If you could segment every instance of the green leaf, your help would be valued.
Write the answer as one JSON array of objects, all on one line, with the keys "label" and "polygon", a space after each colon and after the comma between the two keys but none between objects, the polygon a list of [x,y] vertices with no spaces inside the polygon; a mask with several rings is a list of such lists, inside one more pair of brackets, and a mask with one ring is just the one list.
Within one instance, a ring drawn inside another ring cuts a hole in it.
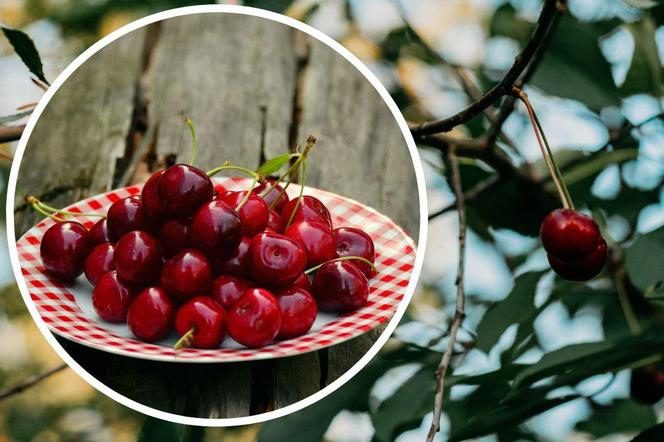
[{"label": "green leaf", "polygon": [[642,432],[632,439],[631,442],[648,442],[659,441],[664,440],[664,423],[660,423]]},{"label": "green leaf", "polygon": [[34,75],[44,83],[49,84],[45,77],[40,56],[31,38],[25,33],[19,30],[3,26],[2,25],[2,30],[5,35],[16,52],[23,62]]},{"label": "green leaf", "polygon": [[652,18],[648,17],[638,22],[626,24],[626,28],[633,36],[635,47],[631,64],[624,82],[619,91],[625,96],[633,95],[643,93],[661,96],[663,91],[662,86],[662,69],[655,37],[656,26]]},{"label": "green leaf", "polygon": [[31,115],[32,111],[33,110],[29,110],[21,112],[4,116],[0,116],[0,125],[8,123],[19,120],[26,117],[27,116]]},{"label": "green leaf", "polygon": [[[589,161],[584,161],[569,168],[562,174],[566,185],[571,186],[588,178],[594,178],[609,165],[618,164],[637,158],[638,154],[638,149],[623,149],[619,150],[598,153],[597,155],[593,155]],[[551,186],[553,189],[553,182]]]},{"label": "green leaf", "polygon": [[187,426],[183,425],[148,417],[141,428],[138,438],[138,442],[201,442],[204,437],[205,427]]},{"label": "green leaf", "polygon": [[656,287],[664,281],[664,227],[647,234],[638,236],[634,242],[625,250],[625,268],[631,282],[643,292],[649,291]]},{"label": "green leaf", "polygon": [[261,165],[257,168],[256,172],[262,175],[272,175],[277,173],[283,167],[292,159],[300,155],[299,153],[285,153],[276,156],[267,160]]},{"label": "green leaf", "polygon": [[652,407],[639,404],[629,399],[617,399],[609,406],[595,406],[592,415],[586,420],[577,423],[576,430],[592,435],[595,438],[601,438],[616,433],[624,433],[634,431],[640,431],[657,424],[657,419]]},{"label": "green leaf", "polygon": [[658,3],[657,1],[653,0],[623,0],[624,3],[630,7],[635,8],[642,9],[646,9],[651,8],[657,5]]},{"label": "green leaf", "polygon": [[503,333],[513,324],[520,324],[527,318],[532,317],[532,313],[536,310],[534,301],[537,285],[544,272],[533,272],[524,274],[518,277],[515,282],[514,287],[508,296],[503,300],[498,302],[489,308],[482,318],[477,328],[476,348],[486,353],[488,353],[499,340]]}]

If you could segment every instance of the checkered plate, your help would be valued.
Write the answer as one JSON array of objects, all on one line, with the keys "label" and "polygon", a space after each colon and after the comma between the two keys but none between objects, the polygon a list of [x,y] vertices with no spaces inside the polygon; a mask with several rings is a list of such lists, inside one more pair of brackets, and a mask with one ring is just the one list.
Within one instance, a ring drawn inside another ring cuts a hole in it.
[{"label": "checkered plate", "polygon": [[[323,190],[305,187],[305,193],[319,198],[329,208],[335,226],[353,226],[362,228],[373,238],[376,250],[376,265],[378,273],[370,282],[371,287],[368,303],[356,312],[340,315],[319,313],[312,329],[305,335],[257,349],[246,349],[228,337],[219,349],[210,350],[194,349],[173,350],[172,345],[177,338],[174,333],[162,342],[151,344],[134,339],[125,324],[108,324],[95,315],[90,298],[92,288],[84,277],[80,277],[72,286],[66,286],[45,273],[39,255],[39,245],[44,232],[55,222],[50,219],[43,220],[33,227],[18,241],[17,246],[22,272],[31,296],[43,320],[54,333],[87,346],[109,352],[138,358],[176,362],[223,362],[256,360],[291,356],[317,350],[343,342],[368,332],[392,317],[403,297],[413,270],[416,252],[413,240],[389,218],[358,202]],[[127,196],[139,194],[142,186],[136,185],[92,197],[70,206],[66,210],[85,212],[105,212],[112,203]],[[222,178],[215,181],[230,190],[247,189],[248,180],[236,178]],[[94,223],[90,219],[71,217],[89,227]],[[292,196],[299,194],[299,186],[291,185],[288,192]]]}]

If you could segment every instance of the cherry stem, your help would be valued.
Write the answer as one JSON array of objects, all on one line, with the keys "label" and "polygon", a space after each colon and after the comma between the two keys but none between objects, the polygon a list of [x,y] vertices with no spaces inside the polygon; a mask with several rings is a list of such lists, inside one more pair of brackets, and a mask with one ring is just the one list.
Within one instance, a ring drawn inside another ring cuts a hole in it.
[{"label": "cherry stem", "polygon": [[207,172],[207,176],[211,177],[222,171],[227,170],[232,170],[241,172],[246,174],[254,178],[258,182],[262,181],[262,177],[257,173],[248,169],[243,167],[230,164],[231,163],[227,161],[221,166],[214,168]]},{"label": "cherry stem", "polygon": [[530,102],[526,93],[522,90],[516,87],[511,91],[515,96],[523,102],[526,108],[542,154],[545,163],[548,169],[550,175],[557,189],[559,196],[564,207],[570,209],[575,209],[570,195],[562,177],[562,175],[556,163],[549,144],[541,124]]},{"label": "cherry stem", "polygon": [[[285,187],[280,191],[280,196],[284,194],[286,189],[292,180],[292,175],[298,168],[302,162],[306,161],[308,155],[311,149],[316,143],[316,139],[313,135],[309,135],[307,139],[307,143],[303,152],[299,155],[297,159],[282,176],[280,176],[266,192],[261,196],[265,197],[271,193],[277,186],[281,182],[288,176],[289,180]],[[270,206],[269,209],[272,210],[280,198],[276,198]]]},{"label": "cherry stem", "polygon": [[345,256],[330,260],[315,266],[304,271],[304,275],[308,275],[322,267],[324,265],[328,263],[340,261],[351,260],[358,260],[363,262],[367,264],[371,267],[374,272],[377,270],[373,262],[363,257],[357,256]]},{"label": "cherry stem", "polygon": [[188,116],[184,121],[187,126],[189,127],[192,139],[191,152],[190,164],[193,165],[195,161],[197,152],[198,140],[196,132],[195,127],[192,120]]},{"label": "cherry stem", "polygon": [[258,181],[257,177],[254,177],[250,186],[246,193],[240,202],[235,209],[236,212],[240,212],[239,211],[249,199],[252,192]]},{"label": "cherry stem", "polygon": [[177,350],[190,347],[193,341],[196,328],[197,327],[193,326],[183,335],[182,335],[174,345],[174,349]]},{"label": "cherry stem", "polygon": [[306,156],[302,163],[302,177],[300,185],[300,193],[298,197],[295,205],[290,215],[287,223],[284,230],[289,227],[293,220],[297,210],[300,206],[304,191],[305,186],[306,172],[306,165],[307,163]]},{"label": "cherry stem", "polygon": [[[48,205],[39,200],[38,198],[32,195],[28,195],[26,198],[26,203],[30,205],[36,211],[41,214],[61,222],[65,216],[71,216],[98,217],[105,218],[105,215],[96,213],[75,212],[58,209]],[[59,219],[56,215],[60,215]]]}]

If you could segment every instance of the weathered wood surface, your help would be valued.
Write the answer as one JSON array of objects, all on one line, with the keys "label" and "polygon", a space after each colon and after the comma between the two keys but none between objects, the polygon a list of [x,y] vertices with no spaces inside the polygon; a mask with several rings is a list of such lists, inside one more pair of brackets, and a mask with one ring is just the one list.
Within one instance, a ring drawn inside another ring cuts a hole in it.
[{"label": "weathered wood surface", "polygon": [[[362,201],[388,215],[415,236],[419,220],[416,181],[405,142],[388,109],[374,89],[354,67],[323,44],[280,24],[242,15],[210,14],[175,18],[131,34],[107,47],[82,66],[55,95],[33,132],[19,173],[15,230],[19,236],[39,219],[20,202],[25,194],[35,194],[60,207],[82,198],[146,178],[149,171],[189,158],[189,138],[182,116],[190,116],[196,123],[200,141],[196,165],[208,169],[227,160],[250,167],[305,140],[312,133],[319,140],[312,152],[306,183]],[[212,364],[173,364],[120,357],[61,340],[64,346],[92,374],[113,389],[134,400],[167,412],[212,418],[244,416],[280,408],[307,397],[343,374],[364,355],[379,335],[377,331],[319,352],[261,363]]]}]

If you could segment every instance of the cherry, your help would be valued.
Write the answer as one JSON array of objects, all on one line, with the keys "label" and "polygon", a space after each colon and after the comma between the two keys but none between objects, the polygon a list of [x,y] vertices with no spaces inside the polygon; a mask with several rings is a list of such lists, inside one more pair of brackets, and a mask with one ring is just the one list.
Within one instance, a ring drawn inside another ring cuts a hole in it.
[{"label": "cherry", "polygon": [[210,292],[212,285],[212,267],[206,256],[201,252],[195,249],[187,249],[167,260],[161,272],[161,286],[172,296],[180,302],[197,295],[206,295]]},{"label": "cherry", "polygon": [[211,200],[213,193],[213,186],[212,182],[205,172],[193,166],[182,164],[177,164],[168,168],[161,177],[157,186],[157,196],[164,202],[164,206],[167,213],[180,217],[185,217],[191,215],[203,204]]},{"label": "cherry", "polygon": [[91,247],[94,247],[100,244],[105,243],[110,243],[114,241],[112,241],[108,232],[107,222],[107,218],[102,218],[93,225],[90,229],[88,233],[89,242]]},{"label": "cherry", "polygon": [[158,281],[163,261],[159,243],[150,234],[140,231],[133,231],[124,235],[115,246],[114,257],[115,264],[118,275],[121,279],[131,284],[140,285],[146,285]]},{"label": "cherry", "polygon": [[149,217],[153,219],[157,219],[161,218],[167,214],[166,202],[160,198],[157,192],[159,185],[165,170],[159,170],[151,175],[151,176],[144,185],[141,192],[141,200],[144,213]]},{"label": "cherry", "polygon": [[[375,260],[375,251],[374,244],[370,236],[365,232],[359,229],[350,227],[339,227],[333,231],[336,244],[336,250],[339,257],[352,256],[358,256],[364,258],[373,263]],[[375,273],[374,269],[367,263],[358,260],[352,263],[359,268],[364,273],[367,278],[371,278]]]},{"label": "cherry", "polygon": [[[270,207],[278,213],[280,213],[289,200],[288,195],[284,192],[282,192],[283,189],[278,183],[273,191],[272,189],[266,196],[262,196],[269,208]],[[267,179],[255,187],[252,192],[259,195],[266,193],[273,185],[276,181],[272,179]],[[272,206],[275,200],[279,201]]]},{"label": "cherry", "polygon": [[608,254],[607,245],[604,239],[600,239],[600,243],[597,246],[594,252],[584,258],[574,262],[568,262],[560,260],[551,255],[547,255],[550,264],[553,270],[560,276],[565,279],[573,281],[584,281],[589,280],[596,276],[603,268],[607,260]]},{"label": "cherry", "polygon": [[50,227],[43,236],[40,246],[40,254],[42,262],[46,270],[53,275],[64,280],[72,280],[79,276],[84,270],[84,261],[91,248],[88,237],[88,231],[83,225],[77,222],[68,221],[66,222],[59,222]]},{"label": "cherry", "polygon": [[225,192],[226,192],[227,189],[221,184],[214,184],[214,188],[213,186],[214,191],[213,193],[214,197],[215,197]]},{"label": "cherry", "polygon": [[647,405],[653,405],[661,400],[664,396],[664,374],[653,365],[633,369],[631,373],[630,386],[630,396],[637,402]]},{"label": "cherry", "polygon": [[184,336],[189,332],[192,336],[191,345],[198,348],[209,349],[218,347],[224,339],[226,331],[226,314],[223,308],[214,300],[210,298],[202,296],[198,296],[189,300],[178,309],[175,319],[175,329],[179,335]]},{"label": "cherry", "polygon": [[[301,221],[317,221],[322,222],[330,228],[332,228],[331,216],[328,210],[322,202],[316,198],[312,196],[305,195],[300,198],[300,203],[297,208],[291,222],[291,224]],[[284,207],[281,213],[281,225],[284,230],[298,201],[298,197],[294,199],[289,201]]]},{"label": "cherry", "polygon": [[172,256],[178,253],[188,247],[188,236],[191,223],[190,219],[182,218],[184,219],[176,218],[167,221],[162,224],[159,231],[159,240],[165,256],[168,257]]},{"label": "cherry", "polygon": [[298,287],[292,287],[276,292],[278,305],[280,310],[281,324],[277,337],[279,339],[290,339],[304,334],[308,332],[315,321],[318,311],[316,302],[312,295],[308,291]]},{"label": "cherry", "polygon": [[[262,231],[268,226],[269,212],[268,206],[262,198],[252,192],[248,199],[238,211],[242,224],[242,234],[246,236],[253,236]],[[217,198],[232,207],[237,207],[246,195],[246,191],[239,192],[237,191],[228,191],[219,195]]]},{"label": "cherry", "polygon": [[343,261],[334,261],[323,264],[316,272],[313,282],[313,294],[318,303],[319,309],[328,312],[346,312],[356,310],[363,306],[367,301],[369,293],[369,284],[365,275],[349,260]]},{"label": "cherry", "polygon": [[298,241],[302,246],[307,256],[307,266],[311,267],[335,258],[337,253],[335,238],[330,228],[323,223],[316,221],[303,221],[292,224],[285,230],[284,235]]},{"label": "cherry", "polygon": [[174,304],[163,289],[156,287],[150,287],[145,289],[134,299],[129,308],[127,314],[127,322],[131,331],[137,338],[147,342],[154,342],[165,338],[173,327],[175,312],[176,308]]},{"label": "cherry", "polygon": [[245,279],[239,277],[227,275],[223,275],[216,278],[213,282],[212,292],[211,297],[224,307],[226,310],[230,309],[235,302],[249,289],[254,287],[253,283]]},{"label": "cherry", "polygon": [[271,210],[269,213],[267,226],[266,228],[271,230],[277,233],[282,233],[281,216],[277,211]]},{"label": "cherry", "polygon": [[237,342],[247,347],[254,348],[265,346],[275,339],[281,326],[281,318],[278,304],[274,296],[270,291],[260,288],[250,288],[234,304],[228,314],[228,332]]},{"label": "cherry", "polygon": [[118,200],[112,204],[107,213],[107,223],[108,233],[112,241],[118,241],[124,234],[134,230],[141,230],[144,226],[144,216],[140,198],[137,196],[132,196]]},{"label": "cherry", "polygon": [[249,248],[252,239],[248,237],[243,237],[236,248],[229,250],[222,251],[216,254],[213,260],[214,271],[218,274],[226,274],[244,277],[249,277],[251,273],[250,269]]},{"label": "cherry", "polygon": [[297,287],[306,290],[311,293],[312,289],[312,286],[309,277],[305,274],[303,273],[293,282],[291,287]]},{"label": "cherry", "polygon": [[135,295],[135,290],[130,286],[120,280],[116,271],[110,271],[103,275],[98,281],[92,292],[92,301],[93,307],[99,317],[107,321],[120,323],[125,322],[128,310]]},{"label": "cherry", "polygon": [[285,287],[291,285],[304,271],[306,264],[306,255],[299,243],[292,239],[280,234],[268,232],[264,232],[255,236],[251,241],[249,252],[252,276],[256,281],[269,287]]},{"label": "cherry", "polygon": [[219,200],[214,200],[201,206],[194,216],[190,229],[189,236],[189,240],[191,245],[204,251],[211,255],[237,247],[241,240],[241,221],[240,217],[236,211],[224,202]]},{"label": "cherry", "polygon": [[560,260],[568,262],[574,262],[586,257],[595,251],[601,239],[601,234],[597,225],[590,216],[568,209],[557,209],[550,213],[543,221],[540,234],[542,243],[548,254]]},{"label": "cherry", "polygon": [[115,266],[113,257],[114,253],[114,246],[109,243],[103,243],[95,247],[86,258],[84,264],[84,269],[85,275],[89,282],[94,286],[103,275],[110,271],[115,270]]}]

